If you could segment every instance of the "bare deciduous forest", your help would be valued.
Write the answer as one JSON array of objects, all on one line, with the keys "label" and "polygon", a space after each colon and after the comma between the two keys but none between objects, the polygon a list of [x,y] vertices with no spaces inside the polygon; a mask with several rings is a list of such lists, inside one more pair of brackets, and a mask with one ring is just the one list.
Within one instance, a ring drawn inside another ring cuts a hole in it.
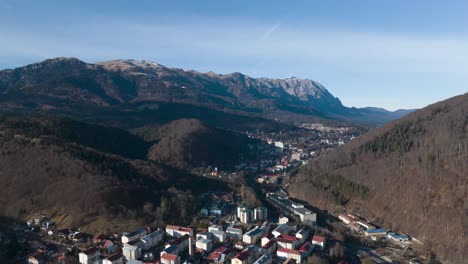
[{"label": "bare deciduous forest", "polygon": [[467,230],[463,227],[464,208],[467,198],[468,176],[468,93],[430,106],[415,112],[404,118],[371,131],[359,138],[352,141],[336,151],[331,151],[291,174],[289,190],[294,196],[324,208],[335,209],[343,206],[374,219],[376,223],[399,232],[407,233],[424,242],[426,246],[435,250],[439,254],[455,263],[462,263],[463,254],[468,251]]}]

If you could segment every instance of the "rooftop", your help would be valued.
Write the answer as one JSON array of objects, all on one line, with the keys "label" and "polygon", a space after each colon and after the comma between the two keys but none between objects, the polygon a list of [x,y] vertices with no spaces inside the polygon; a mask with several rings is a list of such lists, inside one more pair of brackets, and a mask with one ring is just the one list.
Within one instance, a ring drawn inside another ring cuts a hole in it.
[{"label": "rooftop", "polygon": [[321,243],[325,241],[325,237],[324,236],[320,236],[314,235],[312,239],[312,241]]},{"label": "rooftop", "polygon": [[99,251],[100,250],[96,247],[92,247],[82,252],[83,253],[87,255],[90,255],[95,253]]},{"label": "rooftop", "polygon": [[236,258],[242,261],[246,260],[250,257],[250,253],[247,251],[243,251],[241,252],[236,255],[235,255],[233,259],[237,259]]}]

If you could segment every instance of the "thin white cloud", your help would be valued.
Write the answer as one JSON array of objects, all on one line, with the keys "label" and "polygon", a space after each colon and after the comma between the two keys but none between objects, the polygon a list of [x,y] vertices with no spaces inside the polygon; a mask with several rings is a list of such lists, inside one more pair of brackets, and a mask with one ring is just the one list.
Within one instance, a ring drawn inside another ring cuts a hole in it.
[{"label": "thin white cloud", "polygon": [[261,39],[262,40],[268,39],[280,26],[280,24],[276,24],[272,26],[265,31],[262,36]]}]

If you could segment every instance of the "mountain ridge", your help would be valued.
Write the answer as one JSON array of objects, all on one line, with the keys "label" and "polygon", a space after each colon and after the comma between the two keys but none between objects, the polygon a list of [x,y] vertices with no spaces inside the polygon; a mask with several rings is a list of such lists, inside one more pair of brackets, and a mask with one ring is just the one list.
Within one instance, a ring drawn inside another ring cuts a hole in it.
[{"label": "mountain ridge", "polygon": [[[106,107],[133,102],[153,101],[191,104],[223,111],[240,112],[285,122],[315,120],[336,120],[357,122],[367,125],[379,125],[399,117],[407,112],[393,112],[382,110],[346,107],[324,87],[319,83],[312,80],[293,77],[283,79],[263,78],[253,78],[241,73],[219,74],[210,72],[206,73],[167,67],[154,62],[130,60],[114,60],[89,64],[75,58],[55,58],[17,68],[0,71],[0,92],[7,104],[14,105],[14,99],[9,100],[4,98],[27,96],[32,100],[59,100],[63,103],[71,102]],[[60,108],[53,101],[51,107]]]}]

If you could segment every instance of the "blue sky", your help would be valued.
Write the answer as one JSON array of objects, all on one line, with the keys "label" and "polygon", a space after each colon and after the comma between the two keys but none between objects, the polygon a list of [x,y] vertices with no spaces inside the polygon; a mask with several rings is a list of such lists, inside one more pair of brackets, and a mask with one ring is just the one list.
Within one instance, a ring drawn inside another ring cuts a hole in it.
[{"label": "blue sky", "polygon": [[376,106],[393,110],[401,108],[418,108],[468,91],[468,2],[446,1],[332,1],[154,1],[64,1],[40,1],[0,0],[0,68],[13,68],[48,58],[62,56],[79,58],[87,62],[93,62],[121,58],[152,60],[168,66],[221,73],[240,72],[256,77],[283,78],[293,76],[312,79],[321,83],[347,106]]}]

